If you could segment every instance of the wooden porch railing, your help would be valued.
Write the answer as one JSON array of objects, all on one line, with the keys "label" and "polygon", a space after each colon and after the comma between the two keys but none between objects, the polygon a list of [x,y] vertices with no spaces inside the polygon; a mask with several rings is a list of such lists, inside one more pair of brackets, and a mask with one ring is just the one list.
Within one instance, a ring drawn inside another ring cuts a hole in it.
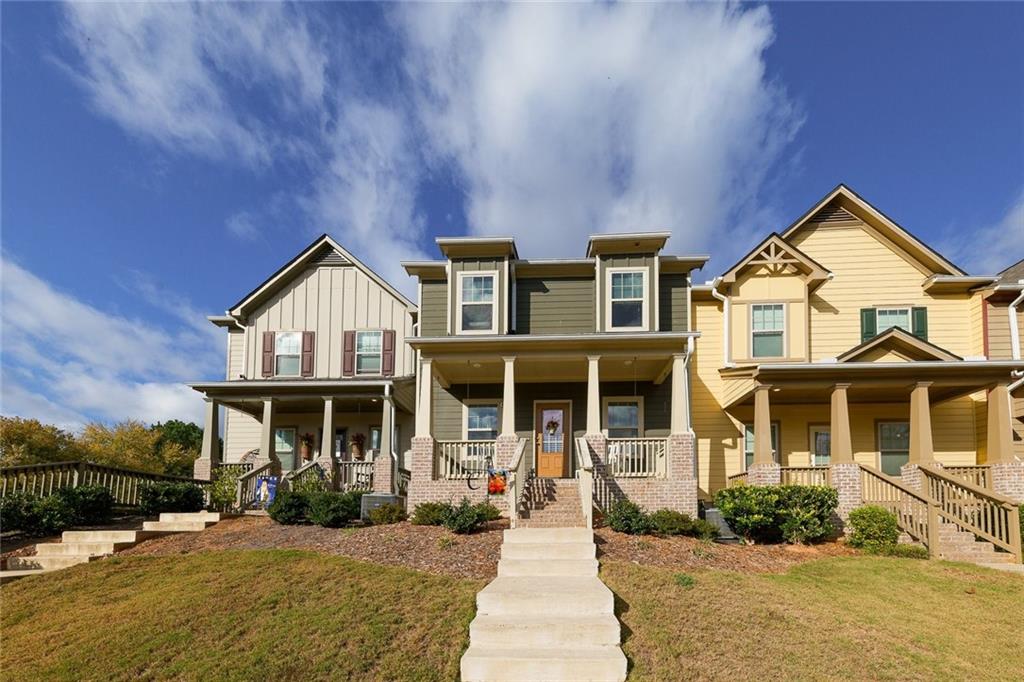
[{"label": "wooden porch railing", "polygon": [[0,468],[0,497],[17,492],[22,492],[42,497],[50,495],[62,488],[74,488],[82,486],[101,486],[110,491],[118,505],[129,507],[139,506],[141,489],[147,484],[158,482],[191,483],[207,488],[209,481],[153,473],[80,461],[67,461],[28,465],[19,465]]},{"label": "wooden porch railing", "polygon": [[830,476],[829,478],[830,467],[826,466],[800,466],[796,467],[780,467],[780,483],[783,485],[804,485],[825,486],[829,485]]},{"label": "wooden porch railing", "polygon": [[992,489],[990,467],[989,465],[974,465],[970,466],[944,466],[942,471],[951,477],[965,481],[977,487],[990,490]]},{"label": "wooden porch railing", "polygon": [[336,463],[337,471],[337,488],[343,492],[356,491],[369,491],[373,489],[373,475],[375,466],[373,461],[342,461]]},{"label": "wooden porch railing", "polygon": [[580,501],[587,528],[592,530],[593,524],[594,490],[594,467],[589,444],[584,437],[576,438],[578,468],[576,474],[578,481]]},{"label": "wooden porch railing", "polygon": [[519,512],[519,506],[523,498],[529,479],[529,471],[525,454],[527,442],[526,438],[520,438],[509,468],[509,473],[507,485],[507,500],[511,527],[516,528]]},{"label": "wooden porch railing", "polygon": [[914,539],[923,544],[933,556],[938,550],[938,519],[937,506],[931,503],[926,495],[917,492],[898,481],[869,466],[861,464],[861,477],[862,497],[864,504],[883,507],[895,515],[900,528]]},{"label": "wooden porch railing", "polygon": [[268,476],[272,470],[272,462],[268,462],[258,467],[255,467],[238,477],[236,484],[236,494],[235,507],[241,511],[254,508],[257,504],[259,500],[258,478],[262,476]]},{"label": "wooden porch railing", "polygon": [[606,473],[614,477],[635,478],[653,477],[664,474],[665,466],[665,457],[667,449],[667,438],[609,438],[607,442],[607,462]]},{"label": "wooden porch railing", "polygon": [[739,472],[741,473],[734,474],[727,477],[727,487],[734,487],[739,485],[743,485],[747,484],[748,480],[748,472]]},{"label": "wooden porch railing", "polygon": [[1022,554],[1018,507],[1011,499],[949,475],[939,469],[923,464],[920,468],[926,493],[937,509],[937,513],[941,518],[1013,555],[1019,564],[1022,560]]},{"label": "wooden porch railing", "polygon": [[486,469],[488,461],[493,462],[496,452],[496,440],[458,440],[456,441],[436,441],[435,448],[435,477],[446,479],[463,479],[482,476]]},{"label": "wooden porch railing", "polygon": [[286,488],[291,489],[296,483],[303,483],[318,477],[322,481],[327,480],[327,475],[322,466],[317,461],[313,460],[303,464],[302,466],[289,472],[282,477]]}]

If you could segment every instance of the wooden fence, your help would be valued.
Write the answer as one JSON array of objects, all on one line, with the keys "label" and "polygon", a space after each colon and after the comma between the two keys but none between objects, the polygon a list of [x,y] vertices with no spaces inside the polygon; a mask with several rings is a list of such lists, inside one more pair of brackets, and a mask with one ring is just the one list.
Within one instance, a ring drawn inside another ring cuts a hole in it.
[{"label": "wooden fence", "polygon": [[141,489],[148,484],[160,482],[191,483],[206,488],[210,482],[191,478],[164,475],[79,461],[68,461],[28,465],[19,465],[0,468],[0,497],[15,493],[26,493],[42,497],[50,495],[63,488],[75,488],[83,486],[102,486],[111,492],[118,506],[137,507],[140,501]]}]

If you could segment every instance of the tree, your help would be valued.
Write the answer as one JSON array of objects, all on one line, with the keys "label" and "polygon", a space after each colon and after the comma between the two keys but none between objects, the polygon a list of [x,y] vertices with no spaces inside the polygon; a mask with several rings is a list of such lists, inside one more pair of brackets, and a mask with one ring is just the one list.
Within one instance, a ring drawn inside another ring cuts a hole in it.
[{"label": "tree", "polygon": [[183,450],[200,452],[203,438],[203,430],[194,423],[177,420],[168,420],[167,422],[154,424],[152,429],[160,433],[158,448],[169,442],[178,444]]},{"label": "tree", "polygon": [[0,466],[10,466],[82,459],[83,455],[73,435],[52,425],[43,424],[37,420],[0,416]]},{"label": "tree", "polygon": [[138,420],[126,420],[110,426],[97,422],[87,424],[78,440],[89,462],[134,469],[156,473],[165,473],[164,463],[158,453],[157,444],[161,435]]}]

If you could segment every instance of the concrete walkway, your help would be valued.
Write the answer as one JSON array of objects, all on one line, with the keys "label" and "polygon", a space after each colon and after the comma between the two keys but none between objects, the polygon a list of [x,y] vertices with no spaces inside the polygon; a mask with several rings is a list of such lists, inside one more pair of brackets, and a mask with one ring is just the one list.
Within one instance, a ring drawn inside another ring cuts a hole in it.
[{"label": "concrete walkway", "polygon": [[614,594],[599,580],[593,532],[585,528],[521,528],[505,531],[497,577],[477,595],[477,614],[470,627],[470,646],[461,660],[462,679],[468,682],[508,680],[581,680],[620,681],[626,678],[627,661],[620,648],[620,625],[614,613]]}]

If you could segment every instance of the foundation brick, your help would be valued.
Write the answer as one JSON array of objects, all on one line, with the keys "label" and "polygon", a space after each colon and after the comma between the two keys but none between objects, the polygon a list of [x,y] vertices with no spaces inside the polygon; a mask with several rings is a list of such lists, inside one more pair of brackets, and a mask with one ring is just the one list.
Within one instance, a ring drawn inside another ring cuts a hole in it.
[{"label": "foundation brick", "polygon": [[773,462],[765,464],[756,463],[752,464],[748,467],[748,473],[747,484],[756,486],[781,485],[781,468],[779,464]]},{"label": "foundation brick", "polygon": [[993,490],[1012,499],[1018,503],[1024,504],[1024,462],[993,463],[990,468]]}]

